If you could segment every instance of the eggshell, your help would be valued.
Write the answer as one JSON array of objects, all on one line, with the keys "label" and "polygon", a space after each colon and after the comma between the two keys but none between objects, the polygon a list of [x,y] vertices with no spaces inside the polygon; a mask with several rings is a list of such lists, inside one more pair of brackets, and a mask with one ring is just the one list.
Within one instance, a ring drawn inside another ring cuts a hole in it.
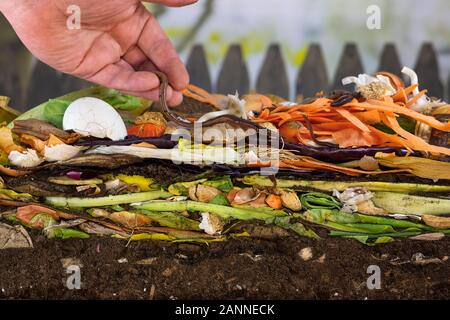
[{"label": "eggshell", "polygon": [[76,100],[70,104],[65,113],[63,119],[63,130],[72,130],[84,136],[90,136],[100,138],[109,138],[114,141],[121,140],[127,136],[127,132],[125,124],[118,112],[110,105],[104,101],[100,99],[89,97],[85,97]]}]

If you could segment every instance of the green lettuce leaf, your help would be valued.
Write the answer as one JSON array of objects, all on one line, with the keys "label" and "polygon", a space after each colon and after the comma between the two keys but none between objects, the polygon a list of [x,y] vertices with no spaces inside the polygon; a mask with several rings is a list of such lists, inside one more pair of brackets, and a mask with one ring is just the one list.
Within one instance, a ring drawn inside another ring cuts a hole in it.
[{"label": "green lettuce leaf", "polygon": [[44,114],[45,120],[51,123],[55,126],[59,128],[62,128],[62,122],[64,114],[71,102],[69,101],[54,99],[50,99],[47,103],[44,108]]}]

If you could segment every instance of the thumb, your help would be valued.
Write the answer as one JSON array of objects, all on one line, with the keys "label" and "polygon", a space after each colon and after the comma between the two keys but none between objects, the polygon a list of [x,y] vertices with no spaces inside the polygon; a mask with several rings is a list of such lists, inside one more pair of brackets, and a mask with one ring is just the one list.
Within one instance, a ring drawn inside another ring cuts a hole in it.
[{"label": "thumb", "polygon": [[146,0],[143,2],[145,2],[164,5],[170,7],[180,7],[190,5],[197,2],[199,0]]}]

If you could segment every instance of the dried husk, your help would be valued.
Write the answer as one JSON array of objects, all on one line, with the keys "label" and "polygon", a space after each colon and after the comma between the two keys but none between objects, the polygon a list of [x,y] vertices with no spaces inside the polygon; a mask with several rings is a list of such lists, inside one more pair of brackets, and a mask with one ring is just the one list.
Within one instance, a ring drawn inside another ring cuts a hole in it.
[{"label": "dried husk", "polygon": [[422,221],[427,225],[436,228],[445,229],[450,228],[450,217],[443,217],[424,214],[426,215],[422,215]]}]

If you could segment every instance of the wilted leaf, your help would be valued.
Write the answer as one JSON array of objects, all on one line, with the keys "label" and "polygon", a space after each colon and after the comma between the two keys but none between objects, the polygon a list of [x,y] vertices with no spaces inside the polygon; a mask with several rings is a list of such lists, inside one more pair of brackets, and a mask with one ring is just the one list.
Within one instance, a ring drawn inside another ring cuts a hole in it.
[{"label": "wilted leaf", "polygon": [[430,241],[438,241],[444,238],[445,236],[445,234],[441,233],[427,233],[419,235],[415,236],[409,238],[413,240]]},{"label": "wilted leaf", "polygon": [[82,239],[86,239],[90,237],[87,233],[74,229],[63,228],[60,228],[56,229],[51,229],[47,234],[48,237],[51,238],[55,237],[63,239],[78,238]]},{"label": "wilted leaf", "polygon": [[180,214],[175,212],[163,212],[149,211],[143,210],[139,211],[150,219],[156,222],[162,226],[183,230],[192,230],[196,231],[201,230],[199,226],[200,222],[192,219],[187,218]]},{"label": "wilted leaf", "polygon": [[6,224],[0,223],[0,249],[28,248],[32,248],[33,246],[32,241],[26,230],[21,226],[11,226]]},{"label": "wilted leaf", "polygon": [[133,213],[125,211],[121,211],[123,212],[114,212],[110,214],[109,214],[108,218],[113,221],[119,224],[132,229],[148,225],[151,221],[151,220],[148,216],[141,214]]}]

